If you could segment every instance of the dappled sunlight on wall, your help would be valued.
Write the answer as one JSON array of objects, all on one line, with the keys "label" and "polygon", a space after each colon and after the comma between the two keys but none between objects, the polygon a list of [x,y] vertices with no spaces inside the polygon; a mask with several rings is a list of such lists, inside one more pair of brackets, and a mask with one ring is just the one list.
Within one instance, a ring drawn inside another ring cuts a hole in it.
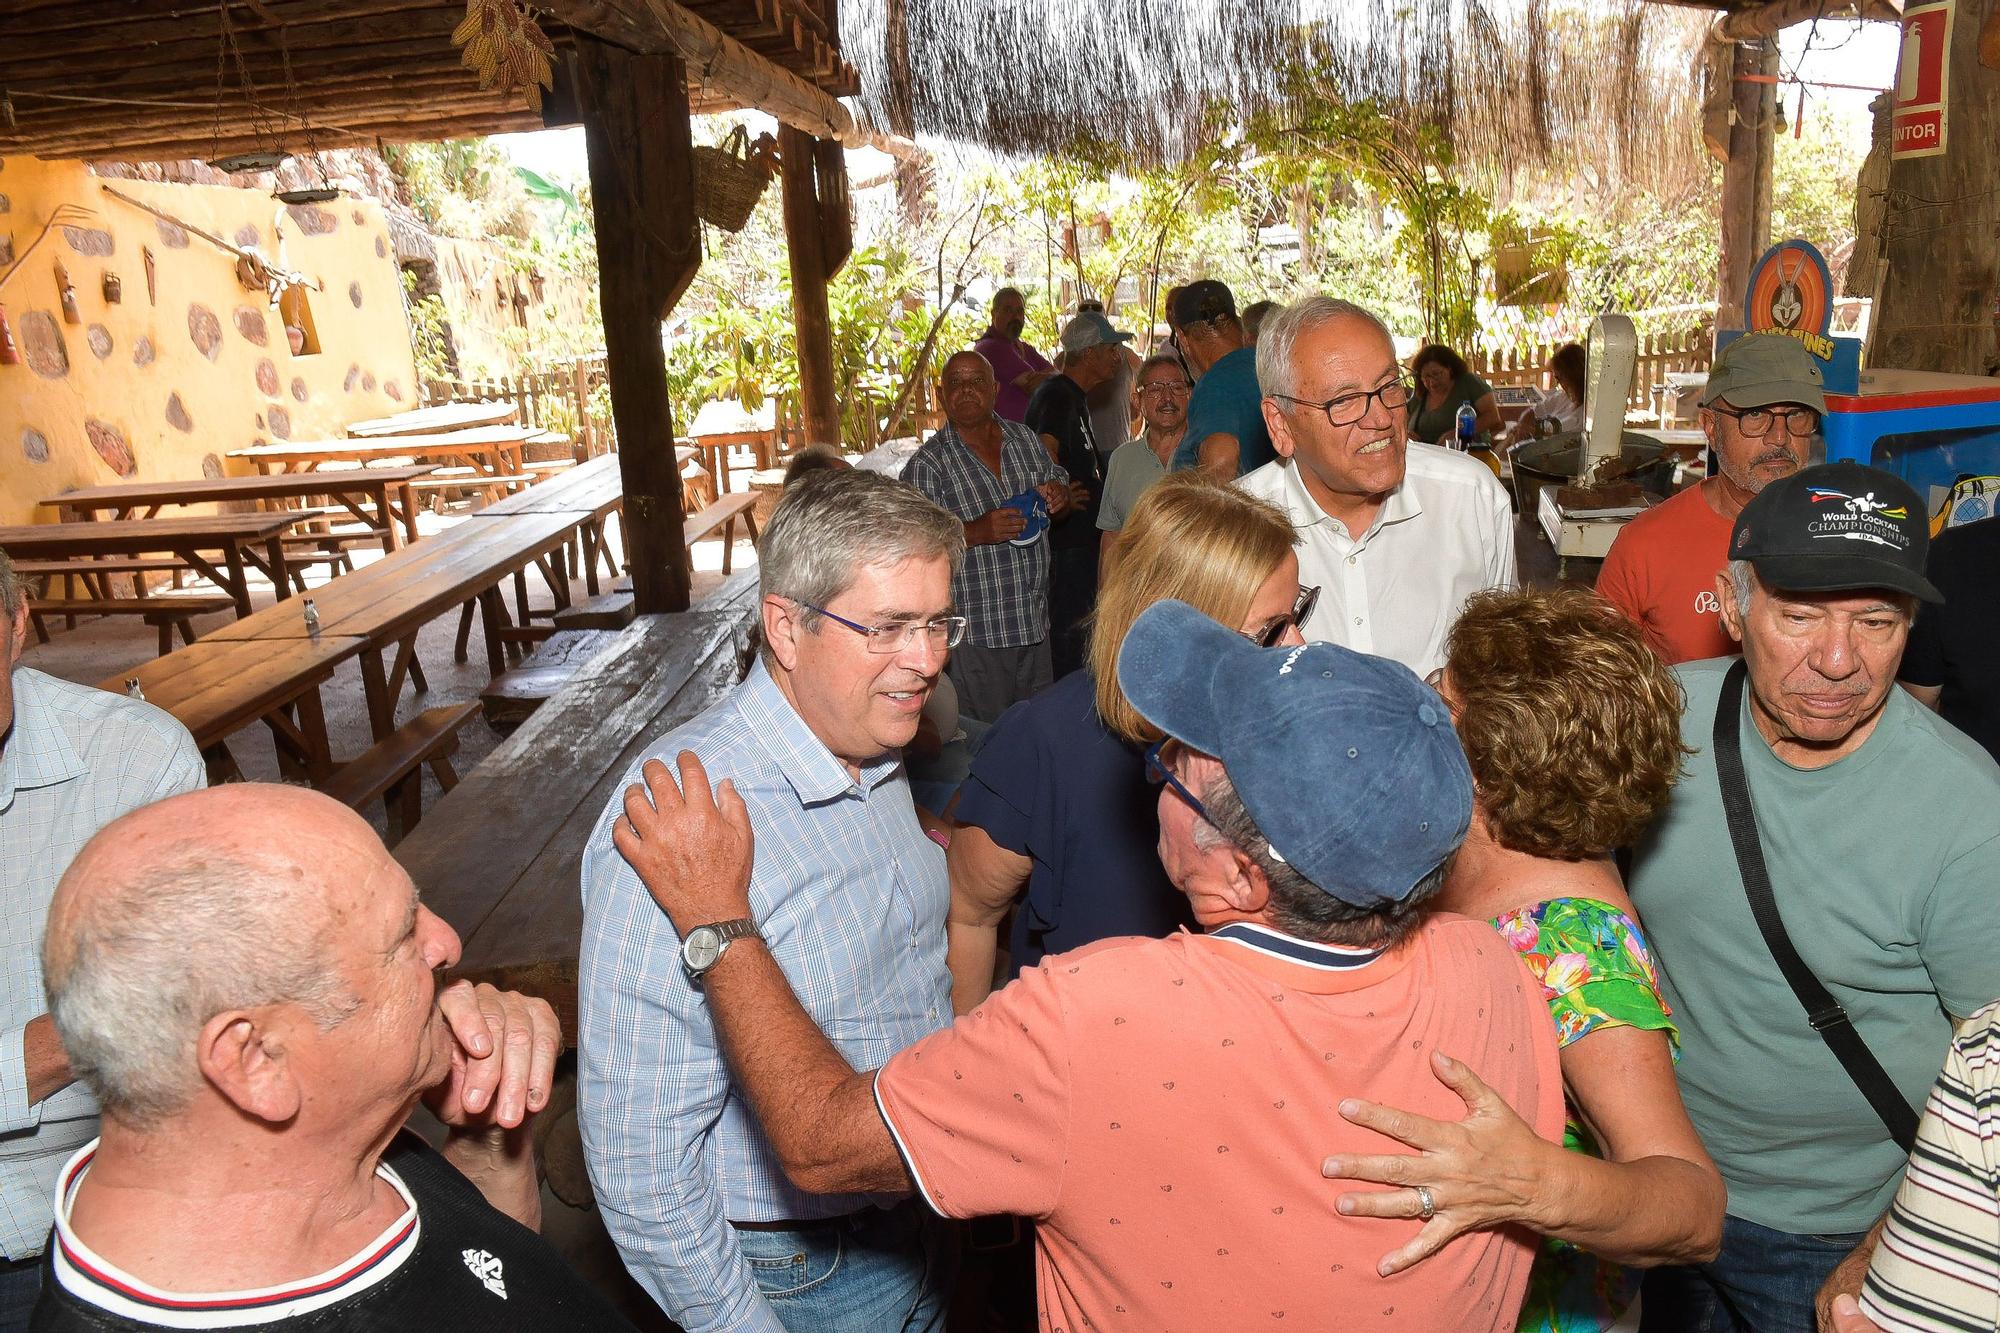
[{"label": "dappled sunlight on wall", "polygon": [[[24,253],[60,204],[88,207],[96,216],[54,230],[0,291],[22,363],[0,366],[0,524],[49,518],[36,502],[72,488],[122,480],[173,480],[251,471],[225,455],[257,443],[342,435],[348,421],[398,411],[415,403],[414,367],[397,266],[379,205],[343,197],[320,205],[285,206],[263,191],[98,179],[81,163],[0,158],[0,273]],[[236,256],[193,233],[192,227],[259,254],[271,267],[299,272],[319,285],[293,297],[311,310],[309,320],[273,307],[266,291],[239,283]],[[68,323],[55,268],[59,260],[71,281],[77,320]],[[106,184],[185,223],[166,222],[103,191]],[[311,341],[294,352],[288,327],[304,324]]]}]

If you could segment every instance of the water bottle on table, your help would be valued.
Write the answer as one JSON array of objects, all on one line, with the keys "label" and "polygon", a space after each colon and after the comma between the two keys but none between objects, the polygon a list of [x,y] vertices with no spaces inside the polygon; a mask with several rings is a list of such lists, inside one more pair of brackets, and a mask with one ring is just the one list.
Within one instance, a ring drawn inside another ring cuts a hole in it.
[{"label": "water bottle on table", "polygon": [[1478,431],[1477,414],[1471,403],[1462,403],[1458,409],[1455,418],[1457,446],[1462,450],[1468,449],[1477,441]]}]

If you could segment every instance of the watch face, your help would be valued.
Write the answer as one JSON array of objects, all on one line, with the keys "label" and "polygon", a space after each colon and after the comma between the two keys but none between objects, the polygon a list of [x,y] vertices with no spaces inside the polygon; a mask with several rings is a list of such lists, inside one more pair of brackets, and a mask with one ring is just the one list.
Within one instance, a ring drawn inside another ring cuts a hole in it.
[{"label": "watch face", "polygon": [[698,973],[714,965],[719,957],[723,943],[720,933],[711,926],[703,926],[691,931],[684,942],[682,953],[685,965],[691,970]]}]

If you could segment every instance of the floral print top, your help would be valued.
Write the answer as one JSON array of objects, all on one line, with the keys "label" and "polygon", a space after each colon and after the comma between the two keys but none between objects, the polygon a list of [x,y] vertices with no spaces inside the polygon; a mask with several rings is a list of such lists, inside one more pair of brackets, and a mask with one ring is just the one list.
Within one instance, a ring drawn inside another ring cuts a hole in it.
[{"label": "floral print top", "polygon": [[[1678,1060],[1678,1035],[1660,988],[1658,973],[1639,925],[1615,905],[1588,898],[1555,898],[1524,907],[1495,919],[1493,924],[1542,985],[1564,1048],[1599,1028],[1621,1026],[1664,1031]],[[1566,1242],[1547,1237],[1536,1261],[1518,1326],[1522,1333],[1599,1333],[1612,1327],[1636,1297],[1641,1274],[1604,1261]],[[1602,1153],[1571,1105],[1565,1132],[1566,1148],[1601,1157]]]}]

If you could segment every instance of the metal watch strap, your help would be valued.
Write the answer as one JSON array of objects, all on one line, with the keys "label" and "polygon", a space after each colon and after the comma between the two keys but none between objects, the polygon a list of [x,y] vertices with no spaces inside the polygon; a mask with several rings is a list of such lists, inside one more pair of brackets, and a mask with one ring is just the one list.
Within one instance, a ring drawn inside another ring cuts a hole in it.
[{"label": "metal watch strap", "polygon": [[1907,1153],[1914,1143],[1919,1122],[1915,1112],[1853,1025],[1851,1018],[1796,951],[1783,924],[1768,875],[1741,753],[1740,714],[1747,667],[1741,658],[1729,668],[1720,691],[1712,735],[1718,777],[1731,840],[1750,908],[1769,952],[1806,1013],[1808,1023],[1821,1038],[1897,1144]]},{"label": "metal watch strap", "polygon": [[739,939],[751,937],[762,938],[754,918],[739,918],[726,921],[707,923],[707,927],[716,930],[725,948],[729,942]]}]

